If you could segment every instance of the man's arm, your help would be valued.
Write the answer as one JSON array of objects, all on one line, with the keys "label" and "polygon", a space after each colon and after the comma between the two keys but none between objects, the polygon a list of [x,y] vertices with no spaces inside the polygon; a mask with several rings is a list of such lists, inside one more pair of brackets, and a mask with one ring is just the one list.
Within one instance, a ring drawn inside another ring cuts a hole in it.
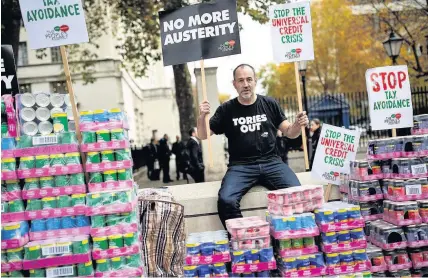
[{"label": "man's arm", "polygon": [[307,126],[308,124],[308,118],[306,114],[306,112],[299,112],[296,117],[296,121],[292,124],[287,120],[285,120],[280,124],[279,129],[283,134],[285,136],[291,139],[297,138],[301,133],[301,127],[303,126]]},{"label": "man's arm", "polygon": [[[197,135],[200,140],[204,140],[207,139],[207,129],[205,117],[209,117],[210,111],[210,105],[208,101],[205,101],[200,104],[200,114],[197,121]],[[210,129],[210,136],[214,134],[220,134],[224,133],[223,126],[224,125],[223,116],[222,110],[220,105],[216,111],[211,119],[209,119],[211,131]]]},{"label": "man's arm", "polygon": [[[200,140],[204,140],[207,139],[207,129],[206,124],[205,117],[208,117],[208,115],[202,114],[198,117],[197,124],[197,136]],[[210,131],[210,135],[213,135],[214,133],[211,129]]]}]

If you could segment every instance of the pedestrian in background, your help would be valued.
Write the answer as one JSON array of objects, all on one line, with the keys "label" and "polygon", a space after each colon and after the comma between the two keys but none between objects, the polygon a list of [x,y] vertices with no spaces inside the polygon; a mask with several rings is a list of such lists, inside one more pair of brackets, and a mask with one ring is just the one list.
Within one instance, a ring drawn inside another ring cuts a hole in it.
[{"label": "pedestrian in background", "polygon": [[176,170],[176,176],[177,182],[180,178],[180,172],[183,173],[183,179],[187,180],[187,177],[186,172],[183,168],[184,161],[183,152],[184,151],[186,147],[184,143],[180,140],[180,136],[176,135],[176,141],[172,146],[172,152],[175,156]]},{"label": "pedestrian in background", "polygon": [[311,120],[310,125],[310,135],[309,137],[311,142],[309,146],[311,150],[310,151],[309,153],[311,154],[310,163],[310,169],[312,169],[312,166],[314,161],[316,150],[320,136],[321,132],[321,123],[319,119],[315,118],[316,119]]},{"label": "pedestrian in background", "polygon": [[171,152],[168,141],[170,139],[166,133],[163,138],[159,140],[159,161],[160,167],[163,173],[163,182],[166,183],[172,182],[172,181],[169,174],[170,168],[170,160]]},{"label": "pedestrian in background", "polygon": [[202,151],[199,140],[195,137],[197,133],[196,128],[192,128],[189,130],[189,134],[190,138],[187,143],[187,149],[189,154],[189,158],[190,160],[188,172],[195,181],[196,183],[205,182],[205,178],[204,171],[205,167],[203,161],[202,155]]}]

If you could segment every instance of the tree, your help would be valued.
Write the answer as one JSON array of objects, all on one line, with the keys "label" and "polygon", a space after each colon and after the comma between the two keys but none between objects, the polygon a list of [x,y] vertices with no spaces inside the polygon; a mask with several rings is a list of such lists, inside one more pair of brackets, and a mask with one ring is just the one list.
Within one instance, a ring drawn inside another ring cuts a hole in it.
[{"label": "tree", "polygon": [[[311,3],[312,25],[315,54],[315,61],[309,61],[306,76],[308,94],[323,93],[341,91],[356,91],[365,89],[365,79],[364,74],[367,68],[384,65],[386,59],[382,45],[371,37],[371,30],[363,18],[354,16],[350,7],[341,0],[330,0],[328,1],[315,1]],[[282,96],[290,92],[295,94],[294,63],[283,64],[278,65],[273,64],[264,66],[259,74],[264,79],[263,84],[267,89],[269,94],[275,96]]]}]

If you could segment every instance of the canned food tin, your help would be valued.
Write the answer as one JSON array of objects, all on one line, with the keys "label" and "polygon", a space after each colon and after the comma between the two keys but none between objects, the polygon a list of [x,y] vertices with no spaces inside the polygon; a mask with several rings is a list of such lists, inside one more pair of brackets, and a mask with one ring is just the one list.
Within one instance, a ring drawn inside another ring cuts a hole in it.
[{"label": "canned food tin", "polygon": [[66,153],[65,155],[66,165],[79,165],[81,164],[80,159],[80,153],[76,152],[72,152],[74,153]]},{"label": "canned food tin", "polygon": [[108,243],[107,237],[94,237],[93,240],[93,249],[94,251],[101,250],[107,250],[109,246],[109,241]]},{"label": "canned food tin", "polygon": [[92,164],[96,164],[101,163],[100,154],[99,152],[88,152],[87,155],[88,163]]},{"label": "canned food tin", "polygon": [[303,244],[305,248],[306,248],[310,247],[315,246],[315,241],[314,237],[305,237],[304,240]]},{"label": "canned food tin", "polygon": [[93,268],[92,261],[90,261],[85,263],[79,264],[77,264],[77,272],[78,276],[93,276]]},{"label": "canned food tin", "polygon": [[110,264],[110,260],[106,259],[99,259],[101,260],[96,260],[96,271],[99,272],[109,272],[111,269]]},{"label": "canned food tin", "polygon": [[72,195],[71,196],[71,206],[85,205],[86,194],[74,194]]},{"label": "canned food tin", "polygon": [[89,242],[87,237],[81,236],[83,237],[76,237],[74,242],[73,240],[73,253],[76,254],[84,254],[89,252]]},{"label": "canned food tin", "polygon": [[105,226],[105,216],[103,215],[95,215],[91,217],[91,222],[92,228],[101,228]]},{"label": "canned food tin", "polygon": [[119,149],[115,151],[116,159],[118,161],[130,160],[131,159],[131,155],[129,149]]},{"label": "canned food tin", "polygon": [[48,155],[40,155],[35,157],[36,161],[35,162],[36,168],[49,168],[50,166],[50,160]]},{"label": "canned food tin", "polygon": [[6,187],[6,191],[9,192],[20,191],[21,189],[20,185],[18,180],[7,180],[6,182],[5,180]]},{"label": "canned food tin", "polygon": [[111,131],[111,141],[116,141],[125,140],[125,134],[123,129],[114,129],[112,130]]},{"label": "canned food tin", "polygon": [[74,253],[73,247],[71,239],[67,238],[63,238],[56,242],[56,248],[57,246],[59,250],[61,250],[63,255],[70,255]]},{"label": "canned food tin", "polygon": [[62,108],[58,107],[55,107],[50,110],[50,114],[51,118],[52,118],[54,114],[60,113],[64,113],[64,110]]},{"label": "canned food tin", "polygon": [[61,220],[61,229],[66,229],[75,228],[75,218],[71,216],[64,216],[66,217],[61,217],[60,222]]},{"label": "canned food tin", "polygon": [[110,121],[121,121],[123,118],[123,116],[120,108],[113,108],[108,111],[108,116]]},{"label": "canned food tin", "polygon": [[54,197],[44,197],[46,198],[42,198],[42,208],[43,210],[48,209],[52,209],[57,208],[57,199]]},{"label": "canned food tin", "polygon": [[36,103],[35,97],[30,93],[23,93],[25,94],[20,94],[20,100],[21,104],[25,107],[33,107]]},{"label": "canned food tin", "polygon": [[[33,211],[42,210],[42,200],[38,199],[34,199],[30,200],[27,200],[27,210],[29,211]],[[34,220],[33,221],[34,223]]]},{"label": "canned food tin", "polygon": [[75,217],[76,226],[79,227],[86,227],[90,226],[90,220],[89,216],[81,215]]},{"label": "canned food tin", "polygon": [[35,157],[31,156],[27,156],[29,157],[21,157],[20,162],[20,169],[23,170],[34,169],[35,167]]},{"label": "canned food tin", "polygon": [[69,179],[67,175],[57,175],[59,176],[55,176],[55,186],[58,187],[64,187],[69,186]]},{"label": "canned food tin", "polygon": [[292,249],[302,249],[303,247],[303,238],[299,238],[297,239],[293,239],[291,240],[292,244]]},{"label": "canned food tin", "polygon": [[37,120],[42,121],[47,121],[51,118],[51,114],[49,109],[45,107],[39,107],[35,112],[36,118]]},{"label": "canned food tin", "polygon": [[2,122],[1,125],[1,137],[3,138],[8,136],[8,126],[6,122]]},{"label": "canned food tin", "polygon": [[60,133],[65,131],[65,132],[69,131],[68,126],[68,121],[67,114],[65,113],[57,113],[52,116],[53,121],[54,131],[56,133]]},{"label": "canned food tin", "polygon": [[[1,263],[7,263],[7,257],[6,252],[5,250],[1,250]],[[2,103],[3,105],[3,102]]]},{"label": "canned food tin", "polygon": [[113,257],[115,258],[111,258],[111,266],[112,270],[118,270],[122,269],[125,265],[125,258],[123,257]]},{"label": "canned food tin", "polygon": [[69,131],[71,132],[64,132],[60,134],[61,143],[64,144],[76,144],[77,142],[77,138],[75,132]]},{"label": "canned food tin", "polygon": [[78,173],[76,174],[71,174],[70,177],[70,184],[73,185],[85,185],[85,181],[84,174],[82,173]]},{"label": "canned food tin", "polygon": [[40,134],[44,135],[48,135],[52,133],[53,131],[53,126],[51,122],[47,121],[43,121],[38,124],[38,127]]},{"label": "canned food tin", "polygon": [[90,194],[89,197],[90,195],[88,202],[89,200],[89,206],[94,207],[102,206],[103,204],[103,199],[101,195],[102,194],[97,193],[95,194]]},{"label": "canned food tin", "polygon": [[83,122],[94,122],[93,112],[91,111],[81,111],[80,114],[80,121]]},{"label": "canned food tin", "polygon": [[132,169],[119,169],[121,170],[117,170],[118,179],[119,181],[132,180],[133,178],[133,176]]},{"label": "canned food tin", "polygon": [[22,130],[25,135],[32,136],[36,135],[38,132],[38,126],[36,122],[31,121],[23,124],[22,129]]},{"label": "canned food tin", "polygon": [[48,218],[46,221],[46,228],[48,231],[51,230],[57,230],[61,229],[61,222],[60,218]]},{"label": "canned food tin", "polygon": [[40,107],[46,107],[50,105],[50,99],[48,94],[42,93],[38,93],[36,94],[35,95],[35,103]]},{"label": "canned food tin", "polygon": [[28,271],[30,272],[29,273],[30,277],[46,277],[46,273],[45,269],[32,269]]},{"label": "canned food tin", "polygon": [[136,233],[128,233],[123,236],[124,240],[124,245],[127,246],[131,246],[138,243],[138,238]]},{"label": "canned food tin", "polygon": [[122,221],[122,216],[121,216],[117,214],[109,214],[111,215],[107,215],[105,219],[105,225],[108,226],[114,226],[121,223]]},{"label": "canned food tin", "polygon": [[[46,220],[42,219],[35,219],[31,221],[31,231],[33,232],[37,232],[46,231],[47,227],[46,226]],[[39,206],[41,211],[42,206],[41,204],[41,200],[31,200],[34,201],[39,201],[40,206]],[[38,210],[40,209],[35,209]]]},{"label": "canned food tin", "polygon": [[127,213],[122,213],[121,216],[124,222],[127,223],[135,223],[136,220],[137,222],[136,212],[134,211]]},{"label": "canned food tin", "polygon": [[129,203],[131,200],[131,192],[129,191],[119,191],[121,192],[117,192],[117,200],[122,203]]},{"label": "canned food tin", "polygon": [[18,149],[25,148],[33,147],[32,138],[32,136],[24,135],[21,136],[16,138],[17,147]]},{"label": "canned food tin", "polygon": [[3,158],[1,161],[1,171],[4,172],[11,172],[16,171],[16,159],[14,158]]},{"label": "canned food tin", "polygon": [[57,107],[62,107],[64,104],[64,94],[61,94],[55,93],[50,95],[50,101],[52,105],[52,106]]},{"label": "canned food tin", "polygon": [[28,122],[34,121],[36,118],[36,111],[32,108],[26,108],[28,107],[24,108],[20,111],[20,116],[23,121]]},{"label": "canned food tin", "polygon": [[21,261],[25,258],[24,257],[23,247],[19,247],[21,248],[11,249],[7,249],[6,251],[8,262],[14,262]]},{"label": "canned food tin", "polygon": [[140,254],[135,254],[126,257],[126,265],[131,268],[136,268],[141,266],[141,258]]},{"label": "canned food tin", "polygon": [[61,196],[56,197],[58,198],[57,202],[58,204],[58,208],[61,208],[72,207],[72,200],[71,196],[65,195]]},{"label": "canned food tin", "polygon": [[52,167],[59,166],[66,166],[66,160],[64,154],[52,154],[51,156],[50,154],[51,165]]},{"label": "canned food tin", "polygon": [[13,278],[24,277],[25,277],[22,272],[23,271],[12,271],[9,273],[9,277]]},{"label": "canned food tin", "polygon": [[107,130],[100,130],[96,132],[97,142],[110,142],[111,140],[111,136],[109,131]]},{"label": "canned food tin", "polygon": [[86,131],[82,132],[82,140],[84,144],[95,143],[96,141],[96,133],[92,131]]},{"label": "canned food tin", "polygon": [[102,158],[102,162],[111,162],[115,161],[114,156],[114,155],[113,151],[109,150],[107,151],[103,151],[101,152]]},{"label": "canned food tin", "polygon": [[112,235],[108,237],[109,248],[120,248],[124,247],[123,235]]},{"label": "canned food tin", "polygon": [[106,182],[113,181],[117,181],[117,171],[115,170],[108,170],[110,171],[105,171],[103,175],[104,177],[104,181]]},{"label": "canned food tin", "polygon": [[103,177],[102,173],[96,172],[92,173],[90,173],[89,183],[102,183],[103,181]]},{"label": "canned food tin", "polygon": [[94,121],[97,122],[107,122],[109,121],[108,116],[108,111],[103,109],[98,109],[100,110],[94,110],[93,113]]},{"label": "canned food tin", "polygon": [[23,200],[13,200],[8,202],[9,208],[9,212],[13,213],[14,212],[23,212],[24,210],[24,205]]}]

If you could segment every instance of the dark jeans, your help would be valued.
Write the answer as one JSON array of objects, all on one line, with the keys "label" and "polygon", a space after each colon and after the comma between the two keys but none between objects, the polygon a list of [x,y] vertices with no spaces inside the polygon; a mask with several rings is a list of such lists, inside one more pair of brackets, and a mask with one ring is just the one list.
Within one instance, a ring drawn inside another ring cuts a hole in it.
[{"label": "dark jeans", "polygon": [[160,161],[160,168],[162,169],[163,173],[163,182],[166,183],[171,181],[169,171],[170,173],[170,164],[169,166],[170,160],[168,159],[166,160],[164,160]]},{"label": "dark jeans", "polygon": [[222,184],[219,192],[218,207],[218,211],[220,219],[225,228],[225,220],[242,217],[240,209],[240,202],[243,196],[256,184],[261,185],[270,190],[275,190],[295,186],[300,186],[300,182],[294,172],[278,158],[276,161],[261,164],[249,165],[238,165],[229,167],[222,181]]}]

